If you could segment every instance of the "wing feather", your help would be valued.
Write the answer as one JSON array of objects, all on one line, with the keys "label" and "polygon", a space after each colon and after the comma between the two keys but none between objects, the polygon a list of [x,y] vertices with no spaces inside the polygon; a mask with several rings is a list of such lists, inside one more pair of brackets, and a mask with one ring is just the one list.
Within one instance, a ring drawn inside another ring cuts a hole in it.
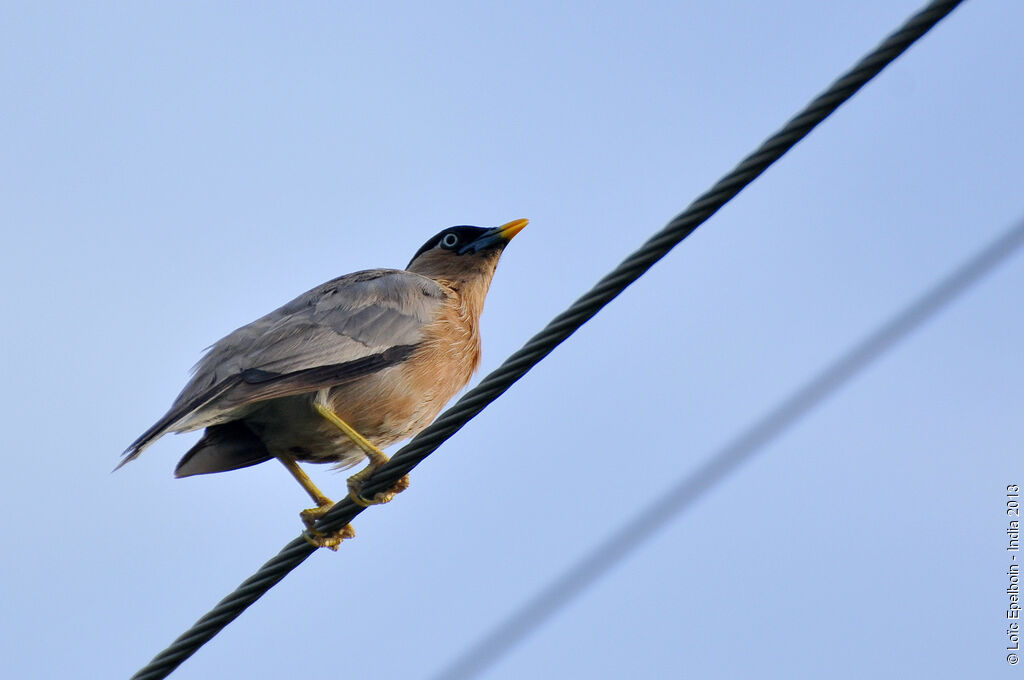
[{"label": "wing feather", "polygon": [[126,450],[124,463],[138,455],[147,445],[169,431],[186,431],[238,418],[244,408],[259,401],[305,393],[349,381],[405,360],[422,338],[422,329],[436,318],[447,295],[440,285],[426,277],[401,270],[379,269],[354,273],[334,279],[305,293],[263,317],[234,331],[213,345],[194,368],[194,374],[166,414]]}]

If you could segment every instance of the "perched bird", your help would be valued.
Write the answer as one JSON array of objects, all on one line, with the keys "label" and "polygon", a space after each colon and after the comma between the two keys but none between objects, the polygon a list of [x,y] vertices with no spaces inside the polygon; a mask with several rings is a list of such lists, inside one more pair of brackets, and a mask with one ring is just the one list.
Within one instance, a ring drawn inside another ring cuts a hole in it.
[{"label": "perched bird", "polygon": [[366,500],[360,493],[361,484],[389,458],[380,449],[416,434],[427,426],[453,396],[466,385],[480,361],[479,317],[503,247],[529,222],[521,218],[495,228],[460,226],[448,228],[431,238],[415,254],[405,270],[377,269],[351,273],[321,285],[216,342],[194,368],[194,374],[166,414],[128,447],[118,468],[140,455],[145,448],[167,432],[185,432],[206,428],[203,437],[185,454],[174,471],[177,477],[233,470],[274,459],[281,461],[312,497],[317,506],[301,513],[310,543],[335,549],[341,540],[355,534],[349,526],[330,536],[313,531],[313,524],[332,504],[298,465],[298,461],[352,466],[367,457],[370,465],[349,479],[349,496],[362,505],[385,502],[408,485],[407,479],[390,491]]}]

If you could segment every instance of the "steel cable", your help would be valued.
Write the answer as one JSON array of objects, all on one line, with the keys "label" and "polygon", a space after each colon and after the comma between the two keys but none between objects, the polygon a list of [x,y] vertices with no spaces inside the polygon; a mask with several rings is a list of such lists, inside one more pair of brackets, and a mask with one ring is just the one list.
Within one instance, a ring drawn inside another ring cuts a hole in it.
[{"label": "steel cable", "polygon": [[[392,486],[553,350],[764,171],[964,0],[934,0],[902,25],[730,172],[561,314],[404,447],[364,485],[363,493],[369,497]],[[274,557],[132,677],[136,680],[157,680],[169,674],[316,550],[301,537],[292,540]],[[346,498],[338,502],[317,524],[317,530],[329,532],[345,526],[364,509]]]},{"label": "steel cable", "polygon": [[714,454],[660,495],[519,606],[506,618],[483,635],[437,674],[431,680],[469,680],[482,674],[537,629],[690,507],[700,498],[839,389],[995,270],[1024,247],[1024,219],[1006,231],[845,352],[816,375],[739,433]]}]

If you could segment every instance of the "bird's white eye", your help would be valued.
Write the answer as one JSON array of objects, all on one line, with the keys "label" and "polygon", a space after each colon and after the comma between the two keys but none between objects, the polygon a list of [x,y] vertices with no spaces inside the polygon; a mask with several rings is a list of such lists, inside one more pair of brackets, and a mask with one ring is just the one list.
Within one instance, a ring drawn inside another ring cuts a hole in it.
[{"label": "bird's white eye", "polygon": [[457,235],[453,233],[449,233],[442,236],[441,243],[442,247],[447,248],[452,248],[457,244],[459,240]]}]

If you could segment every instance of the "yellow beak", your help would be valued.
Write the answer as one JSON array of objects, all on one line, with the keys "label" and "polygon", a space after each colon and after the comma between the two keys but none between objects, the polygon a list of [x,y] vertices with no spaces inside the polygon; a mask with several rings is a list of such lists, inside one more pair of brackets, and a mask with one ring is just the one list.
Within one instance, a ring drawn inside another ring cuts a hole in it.
[{"label": "yellow beak", "polygon": [[506,240],[510,240],[524,228],[529,222],[529,220],[520,218],[506,223],[497,228],[497,235]]}]

